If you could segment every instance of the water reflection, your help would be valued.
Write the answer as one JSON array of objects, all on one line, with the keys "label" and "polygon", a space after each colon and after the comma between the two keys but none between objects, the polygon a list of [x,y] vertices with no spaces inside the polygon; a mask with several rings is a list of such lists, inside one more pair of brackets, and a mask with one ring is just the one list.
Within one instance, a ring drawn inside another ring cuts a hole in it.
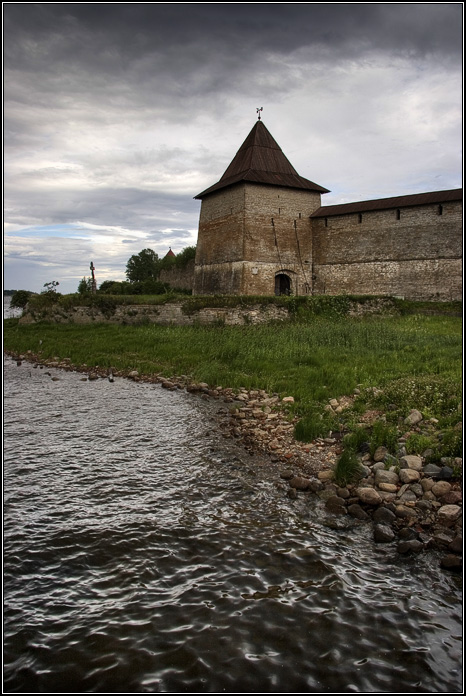
[{"label": "water reflection", "polygon": [[455,578],[440,571],[435,556],[401,560],[389,546],[374,549],[368,528],[355,522],[351,529],[333,529],[322,523],[324,514],[316,499],[303,495],[293,502],[283,494],[276,469],[262,459],[255,460],[220,435],[215,426],[215,406],[190,395],[122,380],[81,382],[82,375],[54,372],[60,379],[53,382],[43,369],[5,360],[5,682],[7,691],[54,692],[353,692],[460,692],[460,589]]}]

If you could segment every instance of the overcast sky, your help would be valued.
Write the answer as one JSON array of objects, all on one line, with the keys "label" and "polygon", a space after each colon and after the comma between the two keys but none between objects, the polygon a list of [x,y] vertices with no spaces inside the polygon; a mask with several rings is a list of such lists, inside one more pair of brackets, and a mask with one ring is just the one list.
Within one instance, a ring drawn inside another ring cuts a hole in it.
[{"label": "overcast sky", "polygon": [[192,197],[218,181],[256,121],[256,107],[263,107],[262,120],[299,174],[331,190],[322,200],[326,204],[461,187],[462,162],[462,3],[429,4],[403,3],[132,3],[8,3],[3,4],[4,34],[4,288],[40,291],[51,280],[59,281],[61,292],[74,292],[93,260],[98,284],[107,279],[124,280],[127,260],[148,246],[163,257],[170,247],[176,252],[196,242],[200,203]]}]

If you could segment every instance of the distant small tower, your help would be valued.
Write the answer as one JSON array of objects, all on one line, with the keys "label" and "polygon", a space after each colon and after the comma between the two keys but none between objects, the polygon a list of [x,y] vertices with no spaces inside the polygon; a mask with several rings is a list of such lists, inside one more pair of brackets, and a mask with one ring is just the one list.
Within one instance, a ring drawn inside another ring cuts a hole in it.
[{"label": "distant small tower", "polygon": [[169,247],[169,251],[167,253],[164,258],[175,257],[176,255],[171,249],[171,247]]},{"label": "distant small tower", "polygon": [[250,295],[305,294],[312,292],[312,243],[310,215],[321,206],[321,195],[329,190],[300,176],[286,157],[261,120],[258,120],[219,181],[195,197],[202,200],[196,254],[193,294],[246,294]]}]

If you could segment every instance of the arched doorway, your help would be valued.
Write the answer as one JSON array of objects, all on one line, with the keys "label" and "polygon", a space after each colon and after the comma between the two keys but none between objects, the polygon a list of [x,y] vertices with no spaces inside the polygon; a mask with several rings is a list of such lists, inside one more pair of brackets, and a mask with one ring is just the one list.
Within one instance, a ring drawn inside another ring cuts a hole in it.
[{"label": "arched doorway", "polygon": [[275,276],[275,295],[291,295],[291,278],[284,273],[280,273]]}]

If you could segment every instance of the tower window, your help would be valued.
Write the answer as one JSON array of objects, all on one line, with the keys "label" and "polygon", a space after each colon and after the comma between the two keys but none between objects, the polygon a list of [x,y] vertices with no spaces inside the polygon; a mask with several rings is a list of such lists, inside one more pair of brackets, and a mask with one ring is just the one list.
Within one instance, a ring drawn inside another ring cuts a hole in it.
[{"label": "tower window", "polygon": [[299,213],[299,219],[301,219],[301,213]]},{"label": "tower window", "polygon": [[443,207],[440,203],[438,206],[438,215],[442,215],[443,213]]},{"label": "tower window", "polygon": [[362,223],[362,215],[360,212],[358,215],[358,223]]},{"label": "tower window", "polygon": [[401,214],[400,209],[397,209],[396,212],[396,220],[400,220]]},{"label": "tower window", "polygon": [[326,217],[325,216],[324,221],[325,227],[328,227],[328,218]]}]

